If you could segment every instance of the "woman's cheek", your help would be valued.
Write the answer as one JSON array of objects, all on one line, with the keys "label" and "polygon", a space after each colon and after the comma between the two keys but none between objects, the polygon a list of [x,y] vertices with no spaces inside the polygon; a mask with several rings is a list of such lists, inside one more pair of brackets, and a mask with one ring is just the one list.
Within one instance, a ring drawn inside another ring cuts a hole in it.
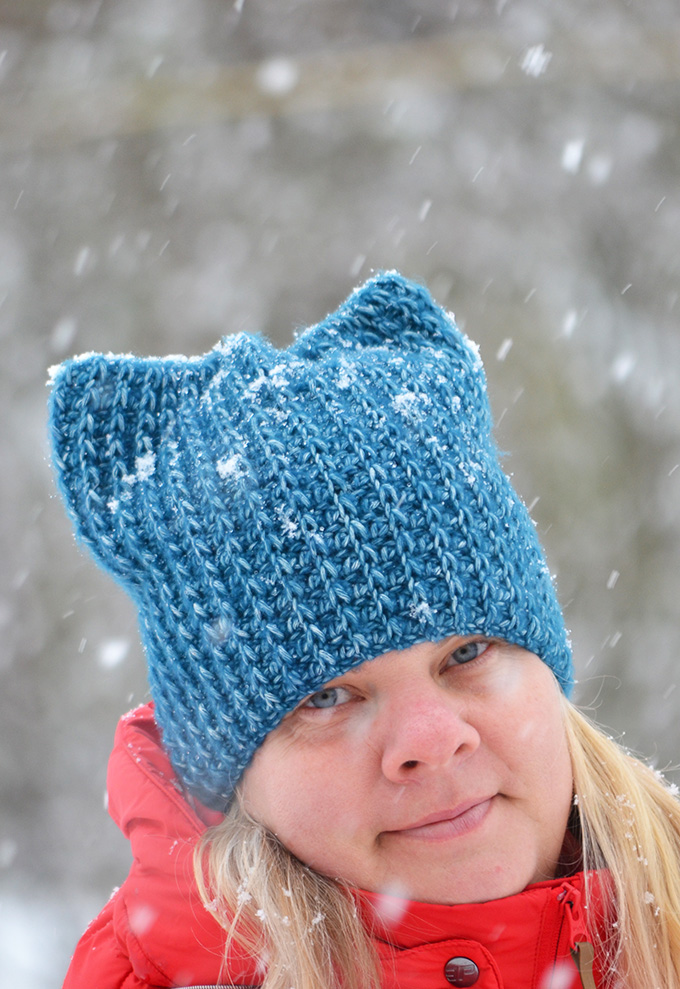
[{"label": "woman's cheek", "polygon": [[369,799],[357,776],[330,761],[307,769],[304,779],[298,776],[296,786],[292,781],[287,790],[287,796],[281,812],[288,815],[292,842],[298,843],[302,839],[315,841],[320,833],[325,835],[325,842],[353,840],[364,827],[364,822],[370,818],[370,806]]}]

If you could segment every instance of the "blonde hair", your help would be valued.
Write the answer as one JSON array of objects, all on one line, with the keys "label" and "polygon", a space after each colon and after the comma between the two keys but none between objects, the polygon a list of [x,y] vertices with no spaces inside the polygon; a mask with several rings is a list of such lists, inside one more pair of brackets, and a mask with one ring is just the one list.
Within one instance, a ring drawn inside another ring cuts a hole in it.
[{"label": "blonde hair", "polygon": [[355,901],[350,892],[337,881],[316,873],[291,854],[273,834],[253,819],[245,810],[237,791],[223,821],[205,833],[195,852],[195,873],[200,894],[206,907],[227,931],[225,962],[233,942],[261,962],[263,989],[317,989],[322,986],[332,989],[380,989],[378,957],[357,912]]},{"label": "blonde hair", "polygon": [[661,776],[606,735],[565,700],[565,722],[573,769],[575,799],[581,835],[582,861],[588,885],[590,872],[606,870],[607,878],[603,884],[604,932],[592,931],[605,986],[624,986],[628,989],[680,989],[680,807],[676,787],[667,786]]},{"label": "blonde hair", "polygon": [[[565,700],[564,721],[573,765],[575,805],[571,820],[581,842],[581,863],[586,875],[586,899],[590,894],[591,872],[601,873],[604,919],[591,932],[604,987],[632,989],[680,989],[680,801],[659,775],[624,750]],[[319,984],[332,989],[380,989],[380,966],[371,939],[356,911],[352,894],[338,881],[317,874],[291,855],[274,835],[247,815],[237,793],[222,823],[206,832],[195,851],[195,875],[204,904],[227,931],[225,962],[233,942],[262,961],[263,989],[318,989]]]}]

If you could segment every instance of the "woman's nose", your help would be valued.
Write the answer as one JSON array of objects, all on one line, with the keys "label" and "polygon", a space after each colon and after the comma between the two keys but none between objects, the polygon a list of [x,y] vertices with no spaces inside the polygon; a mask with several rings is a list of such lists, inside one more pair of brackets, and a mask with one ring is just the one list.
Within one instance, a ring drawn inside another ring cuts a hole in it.
[{"label": "woman's nose", "polygon": [[389,780],[400,783],[416,780],[430,771],[454,765],[470,757],[480,745],[480,735],[468,718],[460,700],[436,687],[428,689],[412,690],[386,704],[382,715],[381,766],[383,774]]}]

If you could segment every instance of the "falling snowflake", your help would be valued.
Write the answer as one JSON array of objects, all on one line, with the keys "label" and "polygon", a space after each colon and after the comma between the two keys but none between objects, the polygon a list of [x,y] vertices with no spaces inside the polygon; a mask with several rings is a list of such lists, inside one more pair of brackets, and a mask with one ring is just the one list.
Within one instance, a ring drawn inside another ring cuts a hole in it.
[{"label": "falling snowflake", "polygon": [[547,51],[542,44],[538,44],[527,49],[525,53],[520,67],[527,75],[532,77],[537,78],[545,72],[552,57],[552,53]]}]

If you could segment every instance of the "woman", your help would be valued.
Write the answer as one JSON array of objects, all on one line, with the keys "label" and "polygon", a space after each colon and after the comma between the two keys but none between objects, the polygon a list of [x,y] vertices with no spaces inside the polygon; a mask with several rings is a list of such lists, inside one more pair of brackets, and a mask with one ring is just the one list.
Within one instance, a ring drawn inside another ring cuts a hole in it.
[{"label": "woman", "polygon": [[407,989],[458,986],[535,989],[680,987],[680,806],[661,780],[586,722],[569,703],[573,666],[562,617],[534,527],[497,461],[482,365],[475,347],[421,287],[389,272],[367,282],[336,312],[279,353],[259,337],[231,336],[203,358],[142,359],[89,354],[56,370],[50,406],[55,467],[77,534],[137,602],[154,702],[122,719],[109,770],[109,809],[132,843],[132,872],[77,946],[66,988],[216,985]]}]

